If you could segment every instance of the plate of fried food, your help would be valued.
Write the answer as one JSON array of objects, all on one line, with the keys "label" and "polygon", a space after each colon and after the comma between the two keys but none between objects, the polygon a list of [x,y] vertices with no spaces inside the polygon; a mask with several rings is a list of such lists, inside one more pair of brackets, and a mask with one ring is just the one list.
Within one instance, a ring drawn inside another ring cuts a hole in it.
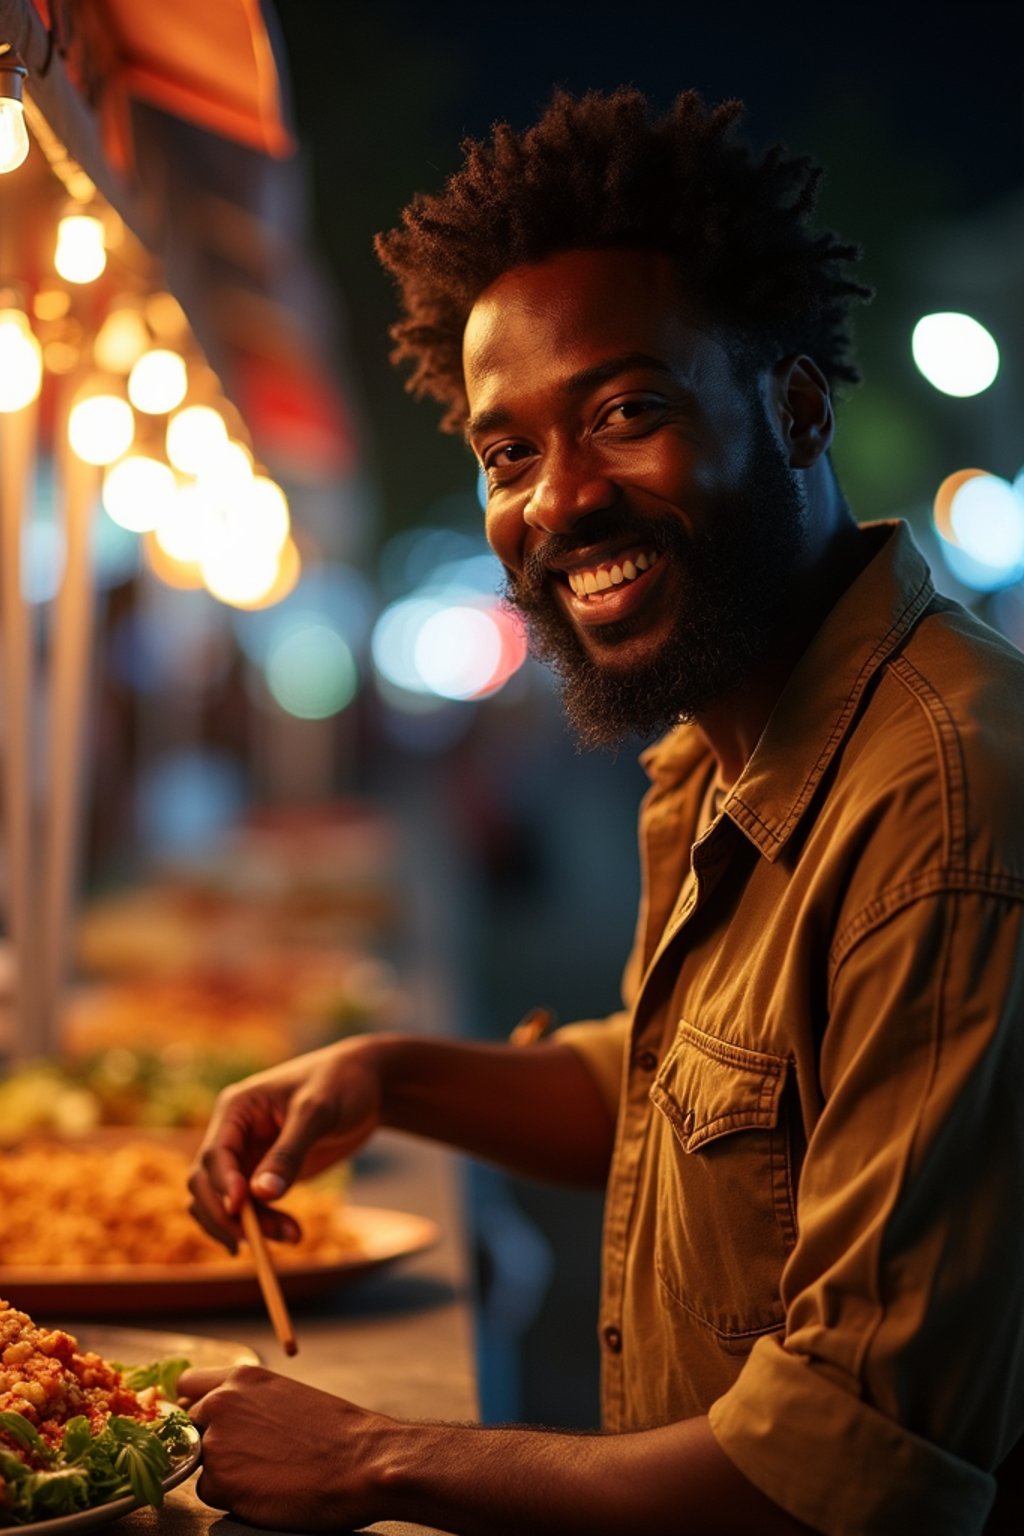
[{"label": "plate of fried food", "polygon": [[[16,1295],[22,1305],[39,1313],[124,1318],[156,1313],[222,1310],[262,1305],[255,1267],[244,1247],[234,1258],[198,1227],[188,1213],[188,1151],[174,1138],[129,1136],[80,1142],[42,1140],[6,1150],[0,1157],[0,1208],[5,1212],[0,1256],[0,1295]],[[436,1223],[418,1215],[350,1203],[336,1182],[298,1184],[283,1205],[300,1223],[304,1236],[299,1244],[275,1245],[275,1265],[284,1295],[293,1301],[323,1295],[354,1278],[430,1248],[440,1236]]]},{"label": "plate of fried food", "polygon": [[[0,1298],[0,1528],[29,1532],[34,1536],[80,1536],[144,1505],[160,1508],[167,1493],[187,1479],[200,1463],[200,1434],[174,1402],[177,1379],[191,1357],[163,1353],[186,1345],[204,1363],[228,1364],[257,1358],[246,1346],[120,1329],[92,1330],[92,1337],[36,1324],[28,1313]],[[95,1346],[113,1347],[141,1364],[117,1364]]]}]

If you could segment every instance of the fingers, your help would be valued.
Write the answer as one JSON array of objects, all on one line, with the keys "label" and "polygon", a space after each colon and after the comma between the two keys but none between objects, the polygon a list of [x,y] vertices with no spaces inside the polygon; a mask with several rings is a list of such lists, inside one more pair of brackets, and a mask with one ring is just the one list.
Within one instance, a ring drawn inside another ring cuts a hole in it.
[{"label": "fingers", "polygon": [[[232,1367],[199,1368],[189,1367],[181,1373],[178,1383],[178,1400],[190,1405],[198,1404],[203,1398],[226,1380]],[[201,1414],[191,1413],[192,1421],[200,1425],[204,1422]]]},{"label": "fingers", "polygon": [[[280,1121],[273,1099],[262,1087],[246,1089],[243,1084],[227,1091],[218,1101],[187,1183],[194,1199],[190,1211],[207,1233],[235,1253],[241,1233],[239,1214],[250,1193],[247,1171],[259,1150],[275,1137]],[[293,1219],[277,1213],[260,1221],[268,1235],[279,1240],[295,1242],[301,1233]]]},{"label": "fingers", "polygon": [[189,1415],[194,1423],[203,1428],[217,1409],[211,1395],[220,1388],[228,1388],[232,1391],[225,1395],[225,1400],[238,1389],[251,1390],[255,1384],[270,1378],[273,1374],[263,1366],[246,1362],[229,1366],[209,1367],[189,1367],[180,1374],[178,1385],[178,1396],[192,1405]]},{"label": "fingers", "polygon": [[281,1197],[299,1175],[307,1155],[315,1141],[336,1128],[339,1117],[338,1105],[328,1098],[308,1093],[295,1093],[289,1104],[281,1131],[273,1145],[264,1156],[253,1173],[250,1183],[253,1193],[262,1200],[275,1200]]}]

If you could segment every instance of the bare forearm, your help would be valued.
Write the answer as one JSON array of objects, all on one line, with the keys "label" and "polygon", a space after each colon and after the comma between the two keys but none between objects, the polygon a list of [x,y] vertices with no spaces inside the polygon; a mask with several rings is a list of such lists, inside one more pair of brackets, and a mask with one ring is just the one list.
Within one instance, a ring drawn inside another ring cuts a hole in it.
[{"label": "bare forearm", "polygon": [[575,1051],[556,1042],[525,1048],[392,1036],[377,1041],[382,1085],[381,1121],[389,1127],[438,1140],[527,1176],[581,1185],[604,1185],[611,1154],[615,1128],[603,1099],[588,1070]]},{"label": "bare forearm", "polygon": [[565,1435],[536,1430],[419,1424],[394,1426],[380,1441],[375,1502],[380,1504],[381,1516],[433,1524],[463,1536],[609,1536],[640,1530],[647,1536],[731,1536],[808,1536],[809,1528],[786,1513],[746,1480],[722,1452],[703,1417],[657,1429],[626,1435]]}]

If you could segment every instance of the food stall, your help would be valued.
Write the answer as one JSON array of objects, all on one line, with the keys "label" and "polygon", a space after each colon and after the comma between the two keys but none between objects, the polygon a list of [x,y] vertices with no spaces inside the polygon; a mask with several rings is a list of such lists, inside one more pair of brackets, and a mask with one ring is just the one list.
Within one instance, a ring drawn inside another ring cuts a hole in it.
[{"label": "food stall", "polygon": [[[123,0],[0,0],[0,397],[0,531],[4,946],[0,974],[0,1297],[109,1359],[174,1354],[211,1364],[255,1357],[304,1381],[397,1416],[466,1419],[476,1412],[468,1266],[457,1165],[443,1153],[409,1139],[380,1137],[337,1182],[300,1196],[308,1246],[275,1261],[299,1348],[287,1361],[266,1315],[251,1258],[222,1256],[188,1220],[184,1172],[216,1093],[225,1082],[352,1030],[422,1024],[421,996],[439,985],[410,937],[399,830],[375,808],[352,800],[294,810],[277,801],[244,818],[230,838],[82,897],[89,800],[124,794],[124,784],[95,784],[97,709],[95,527],[100,508],[138,537],[147,578],[251,612],[279,600],[318,547],[301,532],[303,492],[347,485],[360,473],[351,411],[324,357],[285,180],[292,139],[268,18],[249,0],[217,7],[169,0],[147,7],[145,28]],[[63,554],[52,593],[34,605],[24,588],[27,532],[45,488]],[[169,1492],[162,1510],[127,1514],[122,1531],[232,1529],[196,1499],[192,1478]]]}]

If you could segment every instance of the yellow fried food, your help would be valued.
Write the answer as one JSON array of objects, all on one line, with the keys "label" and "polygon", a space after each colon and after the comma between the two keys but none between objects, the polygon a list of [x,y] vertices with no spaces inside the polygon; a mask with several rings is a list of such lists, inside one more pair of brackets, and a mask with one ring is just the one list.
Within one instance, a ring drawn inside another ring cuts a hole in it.
[{"label": "yellow fried food", "polygon": [[[193,1266],[227,1262],[225,1250],[198,1227],[188,1212],[188,1156],[180,1148],[138,1138],[113,1147],[37,1142],[0,1153],[1,1267],[98,1268],[142,1264]],[[304,1236],[298,1245],[279,1245],[274,1252],[282,1265],[344,1260],[359,1243],[346,1227],[338,1189],[306,1184],[292,1191],[283,1207],[299,1221]]]}]

